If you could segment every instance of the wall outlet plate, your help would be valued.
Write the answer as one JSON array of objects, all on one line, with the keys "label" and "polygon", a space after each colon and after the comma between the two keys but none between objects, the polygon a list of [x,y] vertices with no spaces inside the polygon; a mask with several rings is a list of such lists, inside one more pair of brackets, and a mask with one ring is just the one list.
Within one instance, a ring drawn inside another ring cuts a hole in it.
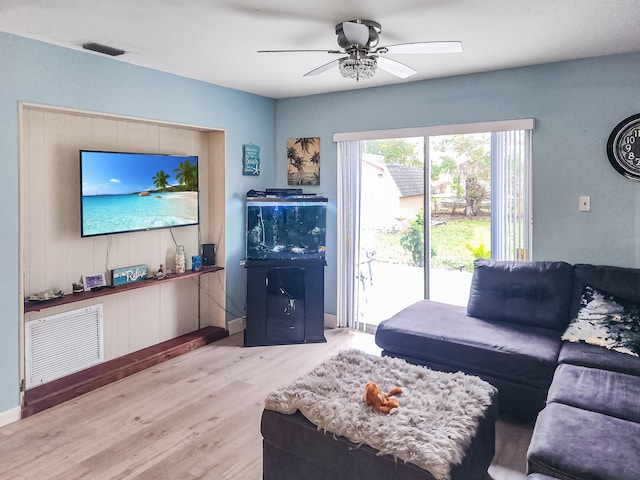
[{"label": "wall outlet plate", "polygon": [[591,210],[590,207],[590,196],[580,196],[579,199],[579,211],[588,212]]}]

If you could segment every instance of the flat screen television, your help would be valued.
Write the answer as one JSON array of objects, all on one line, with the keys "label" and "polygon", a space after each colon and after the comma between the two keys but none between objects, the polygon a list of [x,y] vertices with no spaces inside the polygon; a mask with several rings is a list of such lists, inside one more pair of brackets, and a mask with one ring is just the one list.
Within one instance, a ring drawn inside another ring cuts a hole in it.
[{"label": "flat screen television", "polygon": [[86,237],[194,225],[199,223],[198,156],[188,156],[80,150],[81,212],[81,236]]}]

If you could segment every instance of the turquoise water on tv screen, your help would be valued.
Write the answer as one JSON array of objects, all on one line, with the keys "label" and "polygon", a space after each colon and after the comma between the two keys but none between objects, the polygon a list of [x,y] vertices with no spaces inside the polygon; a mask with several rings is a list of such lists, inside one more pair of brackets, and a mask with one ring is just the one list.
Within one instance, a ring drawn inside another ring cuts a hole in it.
[{"label": "turquoise water on tv screen", "polygon": [[198,223],[198,192],[175,192],[173,193],[152,193],[147,196],[143,196],[139,194],[88,196],[82,196],[82,236],[88,236],[131,231],[153,229],[176,226],[190,225]]}]

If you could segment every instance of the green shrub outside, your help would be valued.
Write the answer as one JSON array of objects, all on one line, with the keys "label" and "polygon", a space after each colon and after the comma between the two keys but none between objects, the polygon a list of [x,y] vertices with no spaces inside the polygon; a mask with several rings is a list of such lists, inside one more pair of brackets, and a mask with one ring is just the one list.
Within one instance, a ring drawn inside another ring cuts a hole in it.
[{"label": "green shrub outside", "polygon": [[[439,222],[431,227],[431,242],[430,255],[432,268],[441,268],[449,270],[463,270],[471,272],[473,268],[473,261],[477,258],[490,258],[490,217],[467,217],[459,214],[459,218],[451,217],[441,223]],[[423,235],[424,217],[422,209],[403,232],[377,232],[375,243],[375,259],[379,261],[420,266],[424,266],[424,248]]]}]

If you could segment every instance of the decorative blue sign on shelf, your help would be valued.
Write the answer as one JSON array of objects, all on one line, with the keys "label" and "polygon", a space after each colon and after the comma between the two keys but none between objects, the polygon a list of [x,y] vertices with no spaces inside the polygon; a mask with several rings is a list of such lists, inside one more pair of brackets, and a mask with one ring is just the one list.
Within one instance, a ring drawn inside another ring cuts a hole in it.
[{"label": "decorative blue sign on shelf", "polygon": [[243,146],[243,175],[248,175],[255,176],[259,175],[260,171],[260,147],[256,145],[248,144]]},{"label": "decorative blue sign on shelf", "polygon": [[112,277],[114,286],[121,285],[143,280],[147,278],[148,269],[146,264],[141,264],[132,266],[120,268],[112,270]]}]

